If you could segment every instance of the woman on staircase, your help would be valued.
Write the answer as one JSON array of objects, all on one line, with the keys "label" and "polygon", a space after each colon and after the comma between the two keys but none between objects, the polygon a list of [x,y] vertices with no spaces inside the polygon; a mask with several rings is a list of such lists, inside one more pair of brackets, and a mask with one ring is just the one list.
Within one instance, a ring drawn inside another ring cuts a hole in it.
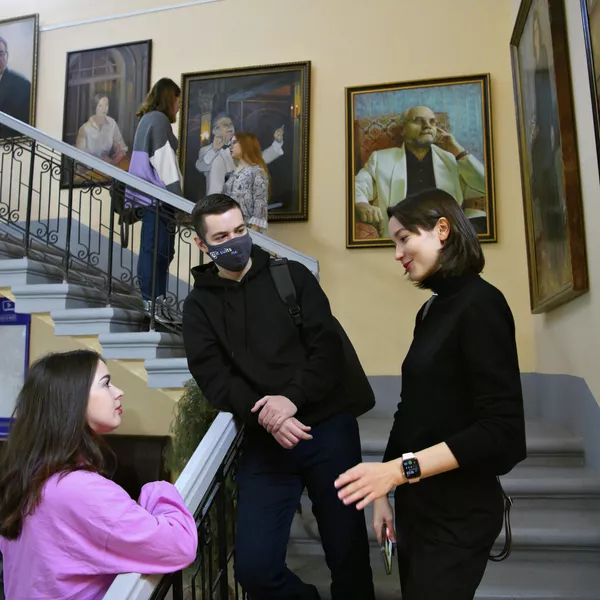
[{"label": "woman on staircase", "polygon": [[195,522],[174,486],[166,482],[152,482],[143,486],[138,503],[132,500],[124,490],[108,478],[105,455],[111,451],[99,435],[115,430],[121,422],[123,392],[114,386],[105,363],[96,352],[82,350],[45,356],[32,366],[17,401],[16,417],[0,461],[0,548],[3,558],[5,597],[11,600],[101,600],[117,574],[131,572],[148,574],[167,573],[187,567],[196,558],[197,532]]},{"label": "woman on staircase", "polygon": [[[398,560],[403,600],[472,600],[483,576],[492,546],[502,528],[505,500],[498,478],[526,457],[523,403],[513,317],[502,293],[479,276],[485,261],[478,237],[454,198],[439,189],[418,192],[388,210],[390,235],[396,246],[396,260],[402,264],[409,279],[419,287],[434,293],[417,315],[413,341],[402,366],[402,394],[382,463],[362,463],[340,476],[336,483],[340,499],[361,509],[374,501],[373,527],[380,543],[383,535],[397,536]],[[395,487],[395,526],[388,494]]]},{"label": "woman on staircase", "polygon": [[257,137],[251,133],[237,132],[232,139],[230,151],[236,167],[225,182],[223,189],[223,193],[233,198],[240,206],[246,225],[255,231],[264,232],[268,226],[269,173],[263,158],[260,144]]},{"label": "woman on staircase", "polygon": [[[172,130],[172,124],[176,122],[177,115],[180,109],[181,88],[170,78],[161,78],[152,88],[137,115],[141,119],[136,130],[129,172],[157,186],[180,196],[182,195],[182,177],[177,158],[177,139]],[[175,210],[172,206],[159,202],[140,193],[128,190],[128,201],[143,207],[140,248],[137,266],[137,276],[139,281],[145,312],[150,313],[153,297],[156,299],[155,318],[160,321],[168,314],[166,301],[169,266],[175,256],[175,235],[176,231]],[[153,289],[154,256],[156,252],[156,267],[155,284]]]}]

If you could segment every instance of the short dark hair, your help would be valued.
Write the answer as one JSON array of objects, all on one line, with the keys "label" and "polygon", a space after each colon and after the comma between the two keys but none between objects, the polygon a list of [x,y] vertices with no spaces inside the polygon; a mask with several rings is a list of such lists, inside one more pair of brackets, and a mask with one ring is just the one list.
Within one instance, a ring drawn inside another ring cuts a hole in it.
[{"label": "short dark hair", "polygon": [[241,210],[240,205],[232,198],[225,194],[218,193],[208,195],[197,202],[191,214],[192,223],[197,234],[203,240],[205,236],[205,217],[209,215],[218,215],[223,214],[234,208]]},{"label": "short dark hair", "polygon": [[90,101],[91,115],[95,115],[96,109],[102,98],[106,97],[109,103],[110,108],[111,101],[108,93],[97,93],[92,96]]},{"label": "short dark hair", "polygon": [[388,208],[387,213],[390,218],[395,218],[410,232],[419,233],[419,229],[426,231],[432,231],[440,218],[444,217],[448,220],[450,227],[450,233],[443,245],[439,257],[439,273],[445,277],[459,276],[468,272],[479,273],[483,270],[485,263],[483,252],[476,232],[456,200],[448,193],[440,189],[432,188],[408,195],[405,199],[394,206]]}]

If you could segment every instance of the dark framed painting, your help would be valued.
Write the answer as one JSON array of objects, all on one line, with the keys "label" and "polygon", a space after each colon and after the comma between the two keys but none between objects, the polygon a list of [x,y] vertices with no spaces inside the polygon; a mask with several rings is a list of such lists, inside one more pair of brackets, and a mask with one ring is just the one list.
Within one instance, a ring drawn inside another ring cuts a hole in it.
[{"label": "dark framed painting", "polygon": [[[14,18],[0,20],[0,111],[5,113],[29,125],[35,126],[36,81],[37,75],[39,24],[38,14],[33,14]],[[20,135],[14,130],[0,124],[0,138],[6,138]]]},{"label": "dark framed painting", "polygon": [[[136,114],[145,99],[150,86],[151,52],[151,40],[135,42],[67,53],[64,113],[63,122],[63,141],[112,165],[128,171],[134,137],[138,121]],[[80,186],[89,181],[98,181],[100,176],[94,172],[88,172],[78,164],[74,176],[74,185]],[[62,185],[68,184],[64,175]]]},{"label": "dark framed painting", "polygon": [[596,0],[581,0],[581,6],[589,77],[592,99],[592,104],[596,142],[598,162],[600,169],[600,1]]},{"label": "dark framed painting", "polygon": [[269,175],[268,221],[304,221],[308,219],[308,166],[310,87],[310,62],[302,62],[182,74],[182,110],[180,118],[179,154],[184,183],[184,197],[195,202],[207,194],[223,192],[225,183],[237,166],[231,154],[232,142],[236,131],[255,134]]},{"label": "dark framed painting", "polygon": [[347,192],[347,248],[381,247],[393,245],[389,237],[387,209],[401,201],[408,195],[432,187],[443,189],[456,199],[483,242],[497,242],[495,209],[490,89],[489,74],[477,75],[346,88]]},{"label": "dark framed painting", "polygon": [[573,109],[567,33],[563,0],[522,0],[511,40],[511,47],[527,246],[531,308],[533,313],[542,313],[568,301],[588,290],[587,262],[575,124]]}]

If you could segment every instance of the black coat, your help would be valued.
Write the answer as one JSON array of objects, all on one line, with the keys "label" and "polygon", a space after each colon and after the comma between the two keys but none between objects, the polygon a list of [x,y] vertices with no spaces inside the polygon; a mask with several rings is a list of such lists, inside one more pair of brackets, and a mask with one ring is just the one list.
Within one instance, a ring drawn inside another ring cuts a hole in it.
[{"label": "black coat", "polygon": [[[6,68],[0,80],[0,111],[5,113],[27,124],[30,124],[31,104],[31,82],[23,76]],[[0,137],[8,137],[16,132],[0,124]]]}]

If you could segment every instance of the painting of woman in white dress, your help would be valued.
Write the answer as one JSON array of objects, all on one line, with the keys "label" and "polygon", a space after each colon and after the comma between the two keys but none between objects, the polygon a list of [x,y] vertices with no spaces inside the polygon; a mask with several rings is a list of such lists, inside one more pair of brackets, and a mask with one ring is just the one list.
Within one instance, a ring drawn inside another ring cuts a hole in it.
[{"label": "painting of woman in white dress", "polygon": [[[137,110],[144,100],[149,90],[151,54],[151,41],[144,41],[71,52],[67,56],[65,103],[63,126],[63,141],[109,164],[128,171],[134,136],[138,120],[136,116]],[[74,184],[80,186],[93,181],[98,182],[106,179],[99,170],[91,171],[84,164],[78,163],[75,171]],[[64,187],[68,183],[65,176],[62,182]]]},{"label": "painting of woman in white dress", "polygon": [[110,164],[118,166],[127,154],[128,148],[125,143],[117,122],[108,115],[110,104],[109,98],[103,94],[95,94],[92,99],[91,105],[92,115],[79,129],[75,145],[80,149]]}]

